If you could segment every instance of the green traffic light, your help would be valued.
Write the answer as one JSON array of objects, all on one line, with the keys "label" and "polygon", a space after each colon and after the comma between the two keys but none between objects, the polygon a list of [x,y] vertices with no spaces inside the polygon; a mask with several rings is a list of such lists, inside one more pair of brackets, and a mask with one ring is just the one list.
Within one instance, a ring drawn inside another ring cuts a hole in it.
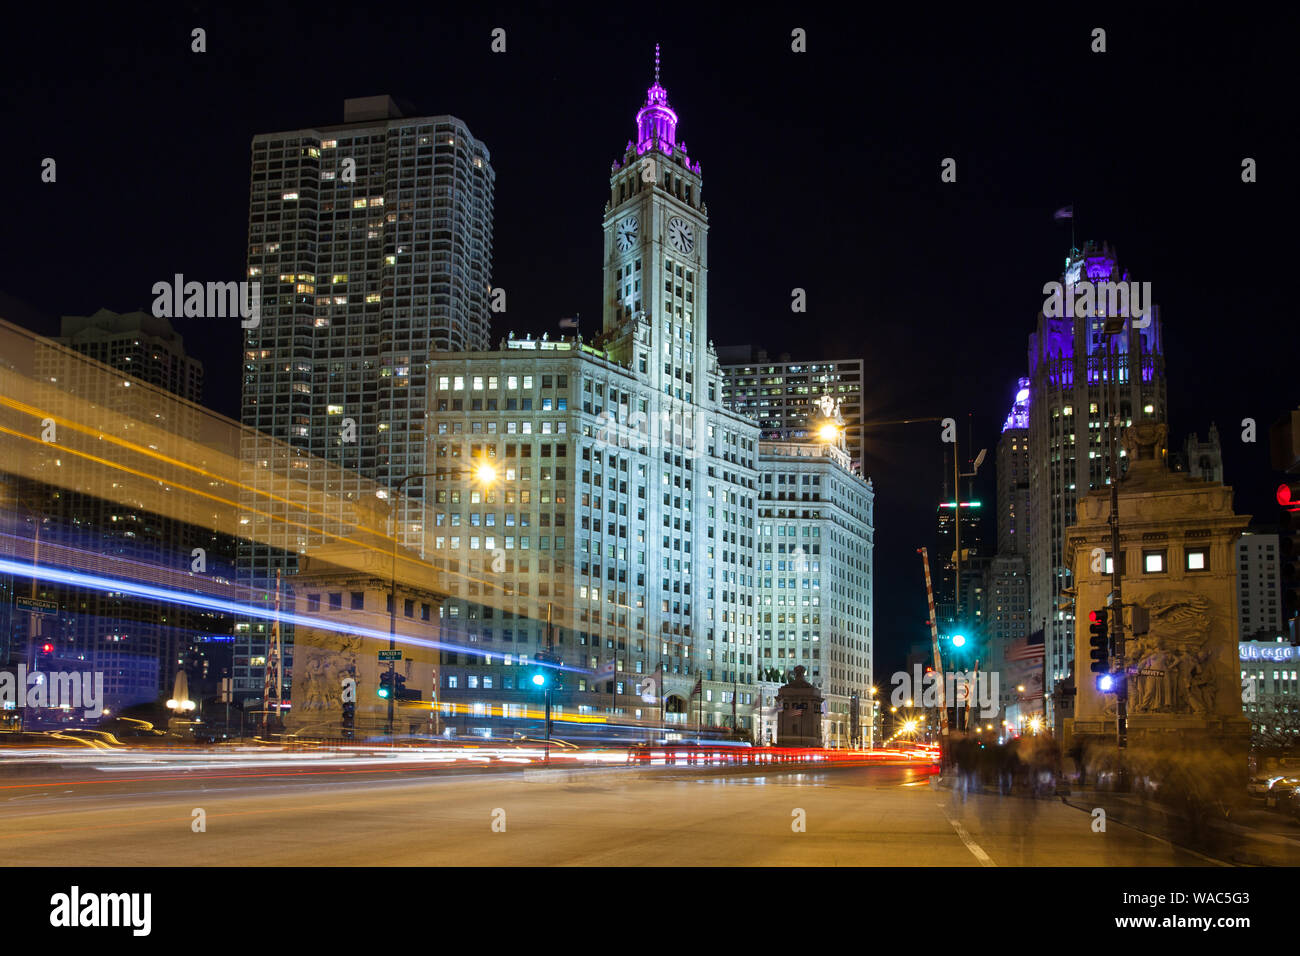
[{"label": "green traffic light", "polygon": [[952,642],[955,647],[963,647],[966,642],[965,636],[960,634],[956,634],[952,636]]},{"label": "green traffic light", "polygon": [[385,687],[380,687],[377,691],[377,696],[386,699],[389,695],[389,690]]},{"label": "green traffic light", "polygon": [[543,672],[538,672],[533,675],[532,680],[533,684],[539,687],[543,687],[546,682],[546,677]]}]

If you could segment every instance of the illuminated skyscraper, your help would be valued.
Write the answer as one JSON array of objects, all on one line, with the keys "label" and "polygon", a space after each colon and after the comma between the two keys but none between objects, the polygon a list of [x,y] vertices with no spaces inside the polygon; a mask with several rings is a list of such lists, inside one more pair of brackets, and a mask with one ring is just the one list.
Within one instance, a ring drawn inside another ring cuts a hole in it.
[{"label": "illuminated skyscraper", "polygon": [[[699,163],[689,158],[657,71],[636,119],[636,136],[612,165],[602,223],[605,306],[601,332],[584,340],[509,336],[496,350],[438,355],[429,393],[430,465],[424,545],[448,582],[442,634],[465,650],[446,652],[441,668],[440,698],[470,733],[491,733],[491,716],[537,709],[537,690],[523,681],[526,664],[545,647],[549,609],[555,650],[570,670],[554,702],[561,715],[611,714],[626,719],[753,730],[762,670],[803,664],[826,693],[831,739],[865,735],[871,667],[871,484],[853,472],[841,442],[761,443],[757,424],[722,402],[723,374],[708,335],[708,225]],[[476,463],[492,464],[499,480],[487,486],[473,482]],[[652,678],[657,684],[645,697],[637,689]]]},{"label": "illuminated skyscraper", "polygon": [[[1107,338],[1103,335],[1104,315],[1056,318],[1039,313],[1036,331],[1029,337],[1029,387],[1028,406],[1030,515],[1029,534],[1031,629],[1045,628],[1049,695],[1053,683],[1071,676],[1075,620],[1061,592],[1074,584],[1064,558],[1064,530],[1076,520],[1076,501],[1089,490],[1105,487],[1112,401],[1118,401],[1120,426],[1167,421],[1167,408],[1163,327],[1158,306],[1150,305],[1149,324],[1139,328],[1127,320],[1121,333],[1110,340],[1110,348],[1119,350],[1115,368],[1107,357]],[[1109,245],[1090,242],[1067,258],[1061,282],[1129,280],[1127,272],[1121,274],[1116,253]]]},{"label": "illuminated skyscraper", "polygon": [[722,399],[727,406],[758,423],[762,441],[802,441],[812,437],[808,424],[818,416],[817,403],[824,394],[840,400],[846,446],[853,469],[861,473],[863,465],[862,407],[864,364],[861,359],[790,361],[789,355],[782,355],[775,361],[770,360],[766,352],[747,345],[718,348],[718,354],[724,377]]},{"label": "illuminated skyscraper", "polygon": [[[345,521],[348,498],[364,494],[368,479],[394,486],[406,475],[430,471],[424,417],[431,395],[428,355],[435,351],[489,348],[494,178],[487,148],[454,116],[407,117],[388,96],[347,100],[343,124],[254,136],[252,147],[247,279],[262,283],[261,323],[245,332],[242,421],[266,437],[245,437],[242,455],[250,485],[295,480],[335,502],[292,531],[249,509],[249,522],[266,524],[253,537],[278,544],[244,546],[240,569],[249,581],[270,589],[277,567],[292,572],[294,556],[320,544],[330,523]],[[262,623],[241,626],[235,654],[235,689],[245,695],[261,693],[266,640]],[[399,532],[407,545],[418,546],[424,504],[422,486],[414,485],[397,501]],[[339,465],[345,487],[324,487],[331,478],[307,465],[308,457]],[[275,448],[288,445],[293,452],[277,456]]]}]

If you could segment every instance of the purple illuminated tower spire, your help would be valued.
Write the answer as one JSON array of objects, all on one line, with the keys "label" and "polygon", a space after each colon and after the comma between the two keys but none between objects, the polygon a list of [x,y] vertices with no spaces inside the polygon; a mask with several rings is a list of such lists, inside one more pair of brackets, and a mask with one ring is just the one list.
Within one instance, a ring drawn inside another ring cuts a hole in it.
[{"label": "purple illuminated tower spire", "polygon": [[638,156],[656,145],[666,154],[671,155],[675,142],[675,129],[679,118],[668,103],[666,89],[660,84],[660,60],[659,45],[656,43],[654,83],[647,91],[646,102],[637,114],[637,150]]}]

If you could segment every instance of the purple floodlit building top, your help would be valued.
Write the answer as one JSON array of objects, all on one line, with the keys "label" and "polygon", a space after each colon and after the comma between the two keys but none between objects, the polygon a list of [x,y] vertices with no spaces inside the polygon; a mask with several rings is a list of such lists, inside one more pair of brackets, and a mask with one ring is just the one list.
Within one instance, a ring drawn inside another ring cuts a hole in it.
[{"label": "purple floodlit building top", "polygon": [[[688,157],[686,144],[676,142],[676,128],[679,118],[668,102],[668,95],[660,80],[660,48],[656,43],[654,81],[647,91],[646,101],[636,115],[637,134],[635,142],[629,141],[627,148],[629,152],[634,148],[638,156],[654,149],[670,156],[676,152],[685,167],[696,174],[701,172],[699,163],[691,164]],[[614,171],[621,168],[619,162],[613,164]]]},{"label": "purple floodlit building top", "polygon": [[[1108,381],[1112,363],[1099,360],[1095,356],[1107,353],[1108,345],[1102,331],[1105,317],[1100,314],[1091,318],[1055,318],[1043,316],[1039,330],[1030,336],[1029,369],[1031,380],[1044,371],[1055,385],[1072,388],[1076,373],[1086,374],[1090,384]],[[1151,309],[1156,319],[1142,329],[1126,325],[1124,334],[1115,336],[1109,347],[1118,350],[1120,358],[1113,366],[1119,383],[1127,382],[1130,364],[1140,369],[1142,382],[1151,382],[1154,373],[1155,357],[1163,354],[1162,333],[1158,307],[1152,304]],[[1068,259],[1061,280],[1066,286],[1085,281],[1130,281],[1128,271],[1120,272],[1116,253],[1108,243],[1097,244],[1090,242]],[[1130,348],[1134,353],[1131,364],[1129,358]]]},{"label": "purple floodlit building top", "polygon": [[1012,429],[1028,429],[1028,409],[1030,394],[1030,379],[1022,376],[1018,381],[1018,388],[1013,405],[1005,421],[1002,431],[1005,432]]}]

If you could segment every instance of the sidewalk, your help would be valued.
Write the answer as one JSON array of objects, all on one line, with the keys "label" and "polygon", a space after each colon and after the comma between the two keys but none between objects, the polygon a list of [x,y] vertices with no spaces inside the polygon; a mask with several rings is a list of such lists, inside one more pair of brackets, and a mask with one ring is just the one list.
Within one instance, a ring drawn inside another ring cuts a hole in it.
[{"label": "sidewalk", "polygon": [[1088,813],[1100,806],[1111,820],[1231,863],[1255,866],[1300,866],[1300,828],[1281,815],[1252,807],[1234,813],[1234,819],[1209,821],[1198,827],[1173,809],[1132,794],[1103,791],[1074,790],[1062,799],[1067,804]]},{"label": "sidewalk", "polygon": [[[1198,829],[1173,809],[1132,794],[1071,788],[1070,783],[1059,783],[1055,795],[1066,805],[1090,814],[1097,807],[1104,809],[1109,821],[1130,827],[1182,847],[1200,852],[1224,862],[1254,866],[1300,866],[1300,827],[1279,814],[1253,806],[1237,812],[1233,821],[1211,821]],[[954,775],[948,771],[931,779],[936,787],[952,790]],[[998,788],[986,785],[970,792],[986,796],[999,796]],[[1028,795],[1018,790],[1012,796],[1022,798]]]}]

